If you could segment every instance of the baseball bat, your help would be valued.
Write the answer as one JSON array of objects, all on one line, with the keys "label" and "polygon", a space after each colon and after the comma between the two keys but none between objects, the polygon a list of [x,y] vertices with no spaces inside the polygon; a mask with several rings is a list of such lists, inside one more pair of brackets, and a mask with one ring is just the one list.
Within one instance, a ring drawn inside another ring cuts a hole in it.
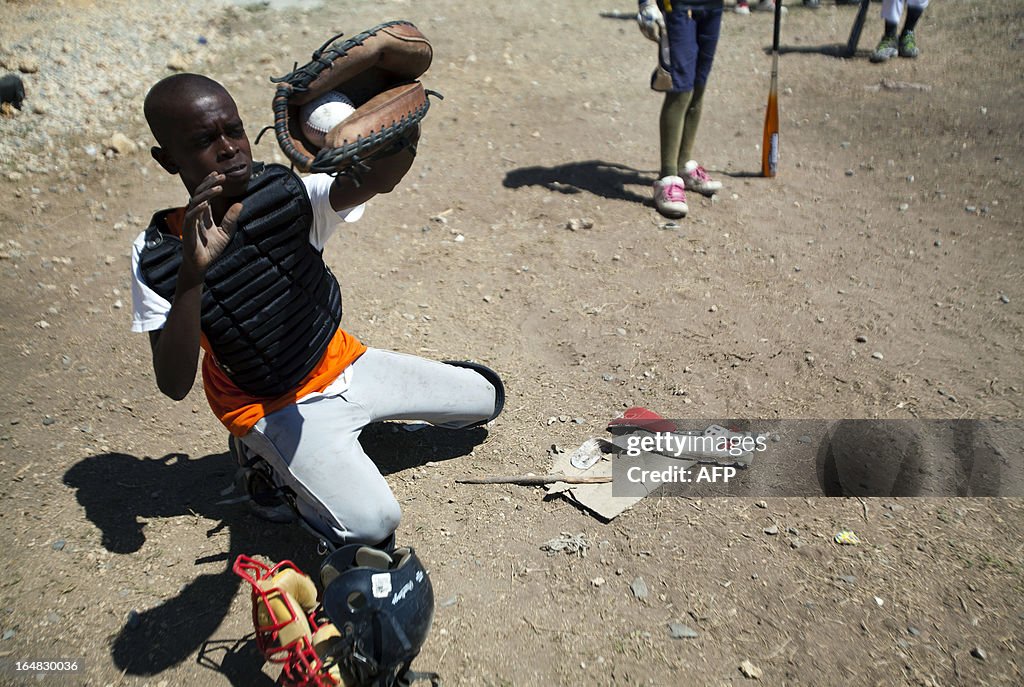
[{"label": "baseball bat", "polygon": [[773,36],[771,80],[765,119],[762,146],[762,177],[775,177],[777,173],[779,153],[779,118],[778,95],[778,69],[779,47],[781,15],[782,1],[777,1],[775,6]]},{"label": "baseball bat", "polygon": [[856,52],[861,34],[869,9],[870,0],[862,0],[849,36],[846,48],[846,57],[853,57]]}]

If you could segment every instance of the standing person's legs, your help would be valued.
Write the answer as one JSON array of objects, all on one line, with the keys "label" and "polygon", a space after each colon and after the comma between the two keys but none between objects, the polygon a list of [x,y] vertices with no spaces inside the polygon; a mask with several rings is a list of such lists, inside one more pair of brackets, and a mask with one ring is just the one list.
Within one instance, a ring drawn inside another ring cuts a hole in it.
[{"label": "standing person's legs", "polygon": [[701,119],[703,98],[712,67],[720,34],[723,9],[717,8],[712,10],[696,10],[692,12],[695,23],[695,33],[697,48],[697,55],[694,72],[694,87],[686,113],[677,161],[678,169],[682,170],[687,189],[707,194],[713,193],[721,188],[721,183],[710,179],[705,171],[693,158],[693,149]]},{"label": "standing person's legs", "polygon": [[898,54],[898,38],[897,34],[899,23],[906,0],[883,0],[881,12],[881,16],[885,23],[884,34],[875,50],[870,57],[870,61],[878,63],[887,61]]},{"label": "standing person's legs", "polygon": [[919,55],[919,50],[917,46],[915,30],[918,22],[928,4],[928,0],[908,0],[907,15],[904,26],[899,38],[899,53],[900,57],[915,58]]},{"label": "standing person's legs", "polygon": [[688,211],[685,195],[685,182],[679,175],[679,152],[688,109],[693,92],[698,53],[696,38],[696,23],[689,12],[676,5],[671,12],[666,12],[661,2],[665,19],[668,50],[666,56],[663,49],[659,54],[660,69],[670,75],[671,85],[665,94],[659,118],[660,168],[659,179],[654,182],[653,191],[655,206],[662,215],[674,218],[685,217]]},{"label": "standing person's legs", "polygon": [[682,143],[687,114],[696,81],[699,56],[698,37],[698,23],[693,16],[694,12],[681,9],[677,6],[672,11],[664,13],[669,46],[668,63],[660,55],[661,67],[671,75],[671,90],[666,93],[659,118],[661,177],[677,176],[679,172],[679,151]]}]

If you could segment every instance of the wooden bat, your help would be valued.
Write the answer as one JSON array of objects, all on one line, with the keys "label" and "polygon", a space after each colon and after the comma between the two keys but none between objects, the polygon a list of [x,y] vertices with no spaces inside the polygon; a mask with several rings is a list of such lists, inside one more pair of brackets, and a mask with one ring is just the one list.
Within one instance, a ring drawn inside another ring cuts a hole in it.
[{"label": "wooden bat", "polygon": [[779,119],[778,96],[778,69],[779,47],[781,15],[782,1],[777,1],[775,5],[773,36],[771,80],[765,119],[762,146],[762,177],[775,177],[777,173],[779,153]]},{"label": "wooden bat", "polygon": [[544,475],[527,475],[499,476],[479,478],[462,478],[454,480],[461,484],[514,484],[528,486],[549,484],[559,482],[574,484],[588,484],[611,483],[613,478],[609,476],[572,476],[560,474],[548,474]]},{"label": "wooden bat", "polygon": [[870,0],[862,0],[856,16],[846,47],[846,57],[852,57],[855,55],[861,34],[869,9]]}]

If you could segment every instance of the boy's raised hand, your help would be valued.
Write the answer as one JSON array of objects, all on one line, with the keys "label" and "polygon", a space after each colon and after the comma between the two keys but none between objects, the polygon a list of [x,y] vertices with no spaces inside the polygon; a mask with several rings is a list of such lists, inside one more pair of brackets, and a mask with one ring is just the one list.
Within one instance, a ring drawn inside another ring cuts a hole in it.
[{"label": "boy's raised hand", "polygon": [[222,173],[211,172],[196,189],[186,209],[182,234],[183,244],[183,259],[193,267],[200,275],[204,275],[209,266],[218,258],[228,244],[236,228],[238,217],[243,207],[241,203],[235,203],[226,211],[219,227],[214,221],[212,211],[211,202],[223,192],[222,182],[226,179]]}]

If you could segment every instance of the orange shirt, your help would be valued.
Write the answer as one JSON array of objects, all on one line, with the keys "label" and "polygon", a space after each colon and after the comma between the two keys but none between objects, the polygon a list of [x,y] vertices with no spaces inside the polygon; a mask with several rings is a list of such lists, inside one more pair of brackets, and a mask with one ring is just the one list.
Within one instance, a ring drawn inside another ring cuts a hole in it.
[{"label": "orange shirt", "polygon": [[[237,387],[217,363],[205,335],[201,335],[201,346],[204,352],[202,367],[203,383],[208,402],[214,413],[234,436],[243,436],[263,417],[283,408],[310,393],[323,391],[350,365],[368,349],[365,345],[339,327],[320,361],[295,389],[277,397],[253,397]],[[179,208],[166,216],[167,227],[177,236],[181,237],[185,208]]]}]

